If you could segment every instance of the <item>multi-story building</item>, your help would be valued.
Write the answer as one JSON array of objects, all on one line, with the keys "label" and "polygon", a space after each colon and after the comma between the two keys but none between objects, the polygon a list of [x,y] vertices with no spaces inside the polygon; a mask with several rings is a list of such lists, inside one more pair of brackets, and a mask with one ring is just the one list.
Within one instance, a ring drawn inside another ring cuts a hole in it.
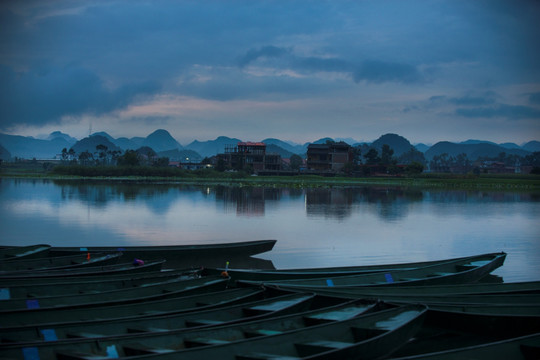
[{"label": "multi-story building", "polygon": [[230,168],[238,170],[251,170],[256,173],[260,171],[271,170],[281,170],[281,156],[278,154],[271,154],[266,152],[266,144],[259,142],[240,142],[235,146],[226,146],[224,153],[218,155],[218,159],[220,159]]},{"label": "multi-story building", "polygon": [[348,163],[352,162],[353,156],[352,147],[346,143],[341,141],[341,142],[322,144],[309,144],[307,152],[307,168],[310,170],[330,172],[336,172],[340,170]]}]

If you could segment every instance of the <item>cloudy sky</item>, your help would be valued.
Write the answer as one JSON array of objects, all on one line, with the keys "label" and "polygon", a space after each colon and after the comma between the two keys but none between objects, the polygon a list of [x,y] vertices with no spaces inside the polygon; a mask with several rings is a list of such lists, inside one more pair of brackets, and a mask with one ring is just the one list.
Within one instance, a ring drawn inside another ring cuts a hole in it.
[{"label": "cloudy sky", "polygon": [[205,141],[221,135],[256,141],[271,137],[302,143],[329,136],[371,141],[386,133],[398,133],[413,142],[462,141],[470,138],[519,143],[540,138],[540,1],[461,0],[303,1],[222,1],[40,1],[4,1],[0,3],[0,133],[34,136],[60,130],[78,138],[86,137],[89,132],[105,131],[115,137],[145,136],[159,128],[166,129],[185,146],[194,139]]}]

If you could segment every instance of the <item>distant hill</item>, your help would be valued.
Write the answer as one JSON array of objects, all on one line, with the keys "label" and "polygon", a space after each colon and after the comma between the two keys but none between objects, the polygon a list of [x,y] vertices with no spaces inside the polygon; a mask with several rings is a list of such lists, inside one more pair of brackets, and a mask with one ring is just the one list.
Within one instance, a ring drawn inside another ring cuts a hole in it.
[{"label": "distant hill", "polygon": [[9,151],[2,146],[0,144],[0,159],[2,160],[9,161],[11,159],[11,155]]},{"label": "distant hill", "polygon": [[176,149],[183,149],[182,145],[175,140],[170,134],[167,130],[160,129],[155,131],[146,137],[141,146],[147,146],[151,148],[157,152]]},{"label": "distant hill", "polygon": [[430,147],[431,146],[422,143],[419,143],[414,145],[414,147],[419,151],[423,153],[425,153]]},{"label": "distant hill", "polygon": [[138,147],[143,146],[143,144],[146,138],[144,137],[133,137],[130,139],[128,139],[137,145]]},{"label": "distant hill", "polygon": [[187,161],[196,162],[200,162],[203,158],[200,154],[192,150],[186,149],[181,150],[177,149],[172,150],[164,151],[157,153],[158,157],[165,157],[169,158],[169,161],[174,161],[189,162]]},{"label": "distant hill", "polygon": [[266,149],[266,153],[280,154],[281,158],[289,158],[295,153],[288,151],[277,145],[273,144],[267,144]]},{"label": "distant hill", "polygon": [[204,157],[210,157],[215,155],[219,153],[223,153],[227,145],[235,145],[242,140],[235,138],[231,138],[224,136],[220,136],[214,140],[210,140],[202,142],[196,140],[191,143],[184,148],[192,150]]},{"label": "distant hill", "polygon": [[100,136],[104,137],[111,142],[114,143],[115,139],[107,133],[105,132],[97,132],[90,135],[91,136]]},{"label": "distant hill", "polygon": [[68,148],[72,145],[64,139],[59,137],[52,140],[42,140],[29,137],[14,135],[0,134],[0,144],[10,153],[12,157],[16,157],[28,159],[36,158],[37,159],[53,159],[57,154],[61,154],[63,148]]},{"label": "distant hill", "polygon": [[469,145],[472,144],[488,144],[497,145],[496,143],[489,141],[473,139],[471,139],[458,143],[461,144]]},{"label": "distant hill", "polygon": [[522,146],[523,149],[532,152],[536,152],[540,151],[540,142],[538,141],[531,141],[529,142],[528,142]]},{"label": "distant hill", "polygon": [[121,149],[104,136],[98,135],[92,135],[81,140],[74,144],[71,148],[78,154],[87,151],[92,154],[96,152],[96,147],[99,145],[103,145],[107,147],[107,151],[121,151]]},{"label": "distant hill", "polygon": [[[313,142],[310,144],[324,144],[328,141],[333,142],[335,142],[335,140],[329,137],[324,137],[326,138],[322,138]],[[307,142],[309,143],[304,144],[304,145],[307,149],[307,146],[311,143]]]},{"label": "distant hill", "polygon": [[141,146],[142,145],[142,141],[141,140],[141,144],[138,144],[130,139],[129,139],[125,137],[121,137],[117,139],[114,139],[113,143],[125,151],[128,150],[135,150]]},{"label": "distant hill", "polygon": [[[307,147],[298,144],[294,145],[292,145],[289,143],[278,139],[272,138],[268,138],[263,140],[262,141],[262,142],[268,145],[275,145],[288,152],[292,154],[298,154],[298,155],[306,153]],[[285,157],[283,158],[287,158],[289,157]]]},{"label": "distant hill", "polygon": [[[98,136],[106,139],[109,143],[102,143],[109,148],[124,152],[129,149],[134,150],[146,145],[151,148],[157,153],[166,152],[171,150],[174,157],[205,158],[224,152],[226,146],[230,145],[234,146],[242,140],[219,135],[215,140],[201,141],[196,140],[184,147],[166,130],[158,129],[146,137],[134,137],[130,138],[122,137],[116,139],[105,132],[95,132],[91,137]],[[495,157],[502,152],[524,156],[531,152],[540,151],[540,141],[531,141],[520,146],[511,142],[498,144],[484,140],[470,139],[459,143],[454,143],[446,141],[440,142],[430,147],[425,144],[414,144],[417,150],[425,153],[428,160],[434,156],[445,152],[453,156],[464,153],[471,159],[481,156]],[[43,139],[14,135],[0,134],[0,144],[13,158],[38,159],[51,159],[60,154],[63,148],[69,149],[79,143],[76,139],[60,131],[55,131]],[[362,154],[366,153],[371,146],[380,150],[383,144],[388,144],[394,151],[394,156],[398,157],[402,154],[408,152],[413,145],[405,138],[397,134],[385,134],[372,143],[353,143],[354,139],[350,138],[338,138],[334,139],[327,137],[302,144],[296,144],[290,141],[285,141],[275,138],[267,138],[261,141],[267,145],[267,151],[281,154],[285,158],[292,154],[305,155],[309,144],[323,144],[329,141],[337,141],[342,140],[353,146],[360,146]],[[95,152],[96,143],[86,139],[83,144],[88,143],[87,147],[89,151]],[[183,150],[194,151],[182,154]],[[75,146],[75,150],[81,145]]]},{"label": "distant hill", "polygon": [[73,144],[77,142],[77,139],[68,135],[68,134],[63,133],[60,131],[55,131],[50,134],[49,135],[46,140],[47,140],[51,141],[56,139],[59,138],[63,139],[70,144]]},{"label": "distant hill", "polygon": [[398,157],[410,151],[414,146],[405,138],[399,135],[395,134],[385,134],[378,139],[373,142],[370,146],[378,150],[380,154],[383,145],[387,144],[394,152],[393,156]]},{"label": "distant hill", "polygon": [[498,145],[485,142],[481,143],[474,143],[460,144],[444,141],[437,143],[425,152],[425,156],[428,161],[432,159],[434,156],[446,153],[450,156],[456,156],[460,154],[465,153],[470,160],[475,160],[479,157],[495,157],[504,152],[508,154],[515,154],[521,156],[526,156],[529,152],[522,149],[509,149]]}]

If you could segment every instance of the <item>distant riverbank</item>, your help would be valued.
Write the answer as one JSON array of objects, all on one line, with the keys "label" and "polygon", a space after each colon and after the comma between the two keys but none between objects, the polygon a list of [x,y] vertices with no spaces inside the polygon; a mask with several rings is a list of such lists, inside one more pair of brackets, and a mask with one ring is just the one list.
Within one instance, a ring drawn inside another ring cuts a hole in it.
[{"label": "distant riverbank", "polygon": [[295,187],[343,187],[366,186],[398,186],[432,188],[460,189],[510,190],[533,191],[540,191],[540,176],[536,175],[510,174],[482,174],[478,175],[468,174],[463,175],[436,173],[425,173],[413,176],[396,176],[350,177],[335,176],[330,177],[311,175],[283,176],[253,176],[240,172],[234,172],[224,173],[211,170],[195,171],[184,171],[176,173],[161,173],[154,168],[129,169],[130,171],[119,172],[115,173],[109,169],[89,168],[93,170],[84,175],[68,175],[38,166],[11,166],[4,164],[0,169],[0,177],[21,178],[34,178],[58,180],[113,182],[160,183],[205,184],[240,186],[272,186]]}]

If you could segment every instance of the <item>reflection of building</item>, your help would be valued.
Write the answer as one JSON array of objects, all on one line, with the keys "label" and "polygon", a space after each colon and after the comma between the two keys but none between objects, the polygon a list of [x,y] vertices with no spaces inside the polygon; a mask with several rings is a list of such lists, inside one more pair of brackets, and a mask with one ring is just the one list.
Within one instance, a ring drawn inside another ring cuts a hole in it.
[{"label": "reflection of building", "polygon": [[350,216],[352,212],[353,196],[353,192],[349,189],[308,189],[305,193],[305,200],[306,212],[309,217],[317,217],[321,216],[330,218],[343,219]]},{"label": "reflection of building", "polygon": [[221,186],[216,188],[216,200],[222,201],[227,212],[228,211],[236,211],[236,215],[247,216],[264,216],[265,212],[265,201],[280,201],[282,189],[278,189],[261,187],[248,187],[244,188],[238,187],[229,187]]},{"label": "reflection of building", "polygon": [[259,142],[240,142],[235,146],[226,146],[224,154],[218,154],[218,158],[224,161],[225,165],[233,169],[240,170],[244,169],[256,172],[266,170],[280,170],[281,166],[281,156],[278,154],[274,154],[266,153],[266,144]]},{"label": "reflection of building", "polygon": [[316,144],[309,144],[307,152],[307,166],[309,170],[326,171],[338,171],[342,169],[344,165],[352,161],[353,157],[351,146],[344,142],[336,142],[338,143]]}]

